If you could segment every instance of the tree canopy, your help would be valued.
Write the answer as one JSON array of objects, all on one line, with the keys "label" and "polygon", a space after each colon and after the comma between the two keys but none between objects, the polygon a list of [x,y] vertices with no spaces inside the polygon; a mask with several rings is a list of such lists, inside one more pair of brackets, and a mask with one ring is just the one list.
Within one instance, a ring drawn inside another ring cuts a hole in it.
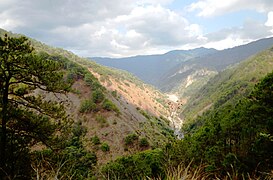
[{"label": "tree canopy", "polygon": [[66,88],[63,82],[63,75],[61,71],[62,67],[60,63],[50,59],[50,56],[44,53],[40,54],[35,53],[33,48],[26,37],[8,37],[6,34],[0,41],[0,117],[1,127],[0,134],[1,138],[0,143],[0,156],[1,160],[0,167],[0,180],[7,176],[11,179],[19,176],[23,179],[27,179],[28,173],[31,172],[29,160],[29,148],[41,141],[45,146],[49,146],[53,139],[57,139],[57,132],[62,131],[61,127],[65,127],[63,123],[67,120],[65,113],[64,108],[61,104],[56,102],[46,101],[42,95],[37,92],[38,88],[42,91],[56,93],[64,93]]}]

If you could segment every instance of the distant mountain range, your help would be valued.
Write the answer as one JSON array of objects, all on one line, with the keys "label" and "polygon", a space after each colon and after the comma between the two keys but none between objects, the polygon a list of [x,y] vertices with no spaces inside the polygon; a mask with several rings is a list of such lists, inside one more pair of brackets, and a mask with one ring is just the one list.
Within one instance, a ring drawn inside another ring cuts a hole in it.
[{"label": "distant mountain range", "polygon": [[189,60],[193,58],[201,57],[210,54],[217,52],[218,51],[214,49],[198,48],[197,49],[187,50],[176,50],[168,52],[164,54],[154,55],[143,55],[131,57],[123,58],[109,58],[95,57],[89,58],[99,64],[124,70],[128,71],[135,75],[141,79],[145,82],[153,85],[157,87],[161,78],[167,73],[176,67]]},{"label": "distant mountain range", "polygon": [[232,48],[219,51],[199,57],[193,58],[187,61],[182,63],[171,70],[164,75],[166,76],[160,78],[159,83],[157,87],[163,91],[168,92],[168,91],[179,92],[180,95],[185,96],[191,95],[203,85],[206,84],[207,80],[214,75],[228,67],[238,63],[254,55],[263,50],[270,48],[273,44],[273,38],[268,38],[252,42],[248,44],[239,46]]},{"label": "distant mountain range", "polygon": [[219,51],[212,49],[200,48],[189,50],[179,50],[171,51],[165,54],[159,55],[138,56],[125,58],[103,58],[97,57],[89,58],[100,64],[107,66],[125,70],[132,73],[147,83],[152,84],[163,92],[174,93],[178,94],[181,97],[187,98],[199,90],[202,86],[206,84],[210,78],[228,67],[238,63],[255,54],[263,50],[270,48],[273,44],[273,38],[266,38],[243,45],[232,48]]}]

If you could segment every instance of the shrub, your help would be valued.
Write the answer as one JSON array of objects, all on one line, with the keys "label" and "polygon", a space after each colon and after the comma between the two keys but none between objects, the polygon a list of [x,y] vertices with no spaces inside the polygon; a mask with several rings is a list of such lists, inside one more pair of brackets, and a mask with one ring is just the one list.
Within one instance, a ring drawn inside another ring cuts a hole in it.
[{"label": "shrub", "polygon": [[104,89],[104,88],[93,75],[94,74],[89,73],[91,72],[86,72],[84,76],[84,80],[87,85],[91,87],[92,90],[100,89]]},{"label": "shrub", "polygon": [[80,110],[78,110],[82,113],[85,113],[90,112],[96,110],[96,106],[97,107],[95,103],[94,103],[90,100],[86,100],[82,101],[82,102],[80,106]]},{"label": "shrub", "polygon": [[148,177],[151,179],[164,179],[164,174],[163,163],[164,155],[161,149],[156,149],[154,150],[149,150],[138,153],[131,156],[123,157],[117,159],[117,160],[113,161],[102,167],[102,172],[104,176],[111,180],[112,179],[145,179]]},{"label": "shrub", "polygon": [[94,103],[101,103],[104,99],[105,97],[102,91],[103,90],[98,89],[94,91],[93,91],[92,95],[92,99]]},{"label": "shrub", "polygon": [[148,147],[149,146],[149,142],[148,142],[147,138],[143,137],[145,138],[141,138],[140,141],[139,146],[142,147]]},{"label": "shrub", "polygon": [[99,137],[95,135],[95,136],[92,137],[91,140],[94,145],[98,145],[101,144]]},{"label": "shrub", "polygon": [[102,142],[101,149],[103,152],[106,152],[110,151],[110,149],[109,145],[105,142],[103,144]]},{"label": "shrub", "polygon": [[104,101],[102,106],[103,108],[104,109],[108,111],[113,111],[119,113],[120,112],[116,105],[114,103],[107,99],[104,100],[106,101]]},{"label": "shrub", "polygon": [[126,146],[129,145],[133,145],[136,140],[138,140],[138,136],[135,134],[130,134],[126,136],[124,142],[125,140],[125,144]]}]

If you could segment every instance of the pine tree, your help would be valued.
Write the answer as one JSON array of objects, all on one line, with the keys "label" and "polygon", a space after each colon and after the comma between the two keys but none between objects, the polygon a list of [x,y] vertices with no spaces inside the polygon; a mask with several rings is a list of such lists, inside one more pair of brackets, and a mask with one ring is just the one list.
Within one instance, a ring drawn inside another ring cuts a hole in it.
[{"label": "pine tree", "polygon": [[55,138],[56,133],[61,131],[60,126],[66,119],[64,107],[57,102],[45,101],[41,94],[36,90],[55,93],[64,93],[65,85],[62,83],[63,75],[60,71],[62,67],[58,62],[51,60],[49,55],[45,54],[35,54],[34,51],[26,37],[9,37],[6,35],[0,39],[0,120],[1,124],[0,135],[0,179],[9,178],[13,179],[15,177],[21,175],[20,179],[29,179],[30,166],[29,159],[29,148],[38,142],[42,142],[45,146],[50,146],[51,140]]}]

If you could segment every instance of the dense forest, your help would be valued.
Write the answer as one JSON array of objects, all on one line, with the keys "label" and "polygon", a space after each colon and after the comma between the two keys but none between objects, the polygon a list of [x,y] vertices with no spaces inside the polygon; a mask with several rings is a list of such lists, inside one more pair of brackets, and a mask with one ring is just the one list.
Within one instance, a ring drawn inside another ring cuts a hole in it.
[{"label": "dense forest", "polygon": [[[249,93],[242,96],[233,101],[223,100],[224,102],[214,104],[213,108],[185,124],[182,129],[185,138],[178,140],[168,134],[174,133],[165,128],[163,120],[151,117],[146,112],[140,111],[149,119],[153,119],[155,123],[150,122],[153,126],[160,125],[169,138],[159,146],[150,146],[146,138],[140,138],[135,134],[128,135],[124,140],[127,150],[137,144],[139,150],[129,155],[120,157],[102,165],[98,165],[96,153],[87,148],[84,140],[87,130],[80,121],[76,121],[67,114],[64,101],[47,99],[44,93],[48,94],[52,93],[56,96],[65,95],[73,90],[72,84],[79,79],[84,79],[85,83],[92,89],[91,99],[82,102],[80,109],[81,113],[97,112],[101,109],[107,112],[112,110],[118,118],[121,112],[117,106],[105,96],[106,90],[92,74],[81,64],[74,62],[62,55],[51,55],[41,50],[35,51],[29,40],[25,37],[11,37],[5,34],[0,40],[0,117],[1,125],[0,136],[0,179],[218,179],[272,179],[273,159],[273,129],[273,72],[259,80]],[[95,135],[92,139],[93,144],[100,144],[101,151],[108,152],[110,147],[107,143],[102,143]],[[97,119],[103,122],[103,118]]]}]

